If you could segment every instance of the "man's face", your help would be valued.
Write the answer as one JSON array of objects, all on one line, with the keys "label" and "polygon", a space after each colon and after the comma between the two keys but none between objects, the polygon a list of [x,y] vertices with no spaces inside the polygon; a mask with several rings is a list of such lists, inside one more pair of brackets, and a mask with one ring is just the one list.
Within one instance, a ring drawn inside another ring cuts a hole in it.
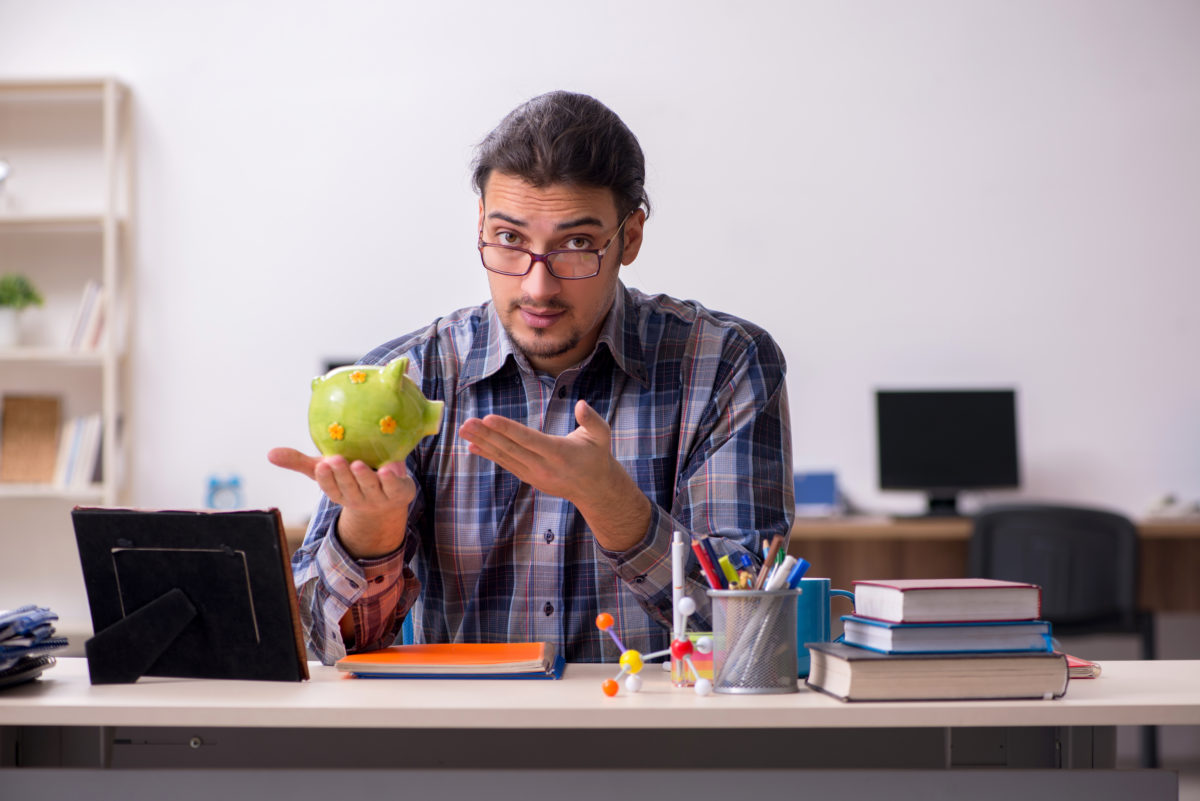
[{"label": "man's face", "polygon": [[[550,274],[544,261],[536,262],[526,276],[509,276],[487,271],[490,289],[497,315],[515,346],[521,350],[534,368],[556,375],[590,355],[615,294],[620,265],[632,263],[640,247],[644,212],[638,208],[624,224],[624,248],[619,237],[607,249],[597,276],[567,281]],[[479,208],[483,242],[521,247],[539,254],[554,250],[602,248],[621,224],[611,190],[560,184],[537,188],[514,176],[494,171],[489,178]]]}]

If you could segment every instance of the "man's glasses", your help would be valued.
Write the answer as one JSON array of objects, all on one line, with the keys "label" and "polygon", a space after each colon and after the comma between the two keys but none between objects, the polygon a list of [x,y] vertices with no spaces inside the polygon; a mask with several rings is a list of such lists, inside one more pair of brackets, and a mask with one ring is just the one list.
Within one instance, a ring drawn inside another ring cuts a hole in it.
[{"label": "man's glasses", "polygon": [[548,271],[558,279],[575,280],[593,277],[599,273],[603,258],[629,218],[631,211],[622,221],[610,239],[599,249],[556,250],[541,254],[519,247],[485,242],[480,228],[478,245],[483,266],[490,271],[507,276],[524,276],[530,272],[534,263],[540,261],[546,264]]}]

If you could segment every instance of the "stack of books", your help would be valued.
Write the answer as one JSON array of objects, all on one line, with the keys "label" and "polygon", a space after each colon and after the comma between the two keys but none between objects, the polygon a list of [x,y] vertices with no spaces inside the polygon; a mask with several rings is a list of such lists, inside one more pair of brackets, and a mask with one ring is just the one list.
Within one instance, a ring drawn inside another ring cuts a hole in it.
[{"label": "stack of books", "polygon": [[67,646],[67,638],[56,636],[53,624],[59,617],[48,608],[27,605],[12,610],[0,611],[0,688],[21,683],[35,679],[46,669],[56,664],[52,652]]},{"label": "stack of books", "polygon": [[989,579],[856,581],[855,585],[855,614],[843,617],[845,628],[844,642],[806,644],[812,656],[809,686],[848,701],[1056,698],[1066,693],[1069,675],[1066,656],[1053,650],[1050,623],[1039,619],[1041,590],[1037,585]]}]

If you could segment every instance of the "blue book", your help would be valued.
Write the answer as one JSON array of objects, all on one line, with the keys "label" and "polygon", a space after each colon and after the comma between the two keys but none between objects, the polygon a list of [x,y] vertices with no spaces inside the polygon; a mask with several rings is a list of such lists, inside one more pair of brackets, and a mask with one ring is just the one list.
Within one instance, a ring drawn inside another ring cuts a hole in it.
[{"label": "blue book", "polygon": [[844,639],[846,643],[882,653],[1022,652],[1047,652],[1053,650],[1051,624],[1043,620],[962,622],[958,623],[895,623],[848,615],[841,618],[844,624]]}]

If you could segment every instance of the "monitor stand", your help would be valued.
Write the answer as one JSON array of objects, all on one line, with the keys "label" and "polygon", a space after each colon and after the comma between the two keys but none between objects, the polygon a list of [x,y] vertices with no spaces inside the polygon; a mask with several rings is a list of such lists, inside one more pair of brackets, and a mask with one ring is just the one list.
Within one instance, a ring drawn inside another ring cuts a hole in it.
[{"label": "monitor stand", "polygon": [[895,519],[917,520],[940,519],[954,519],[963,517],[957,506],[957,493],[951,492],[940,492],[936,493],[930,492],[927,496],[927,508],[925,512],[911,515],[891,515]]}]

